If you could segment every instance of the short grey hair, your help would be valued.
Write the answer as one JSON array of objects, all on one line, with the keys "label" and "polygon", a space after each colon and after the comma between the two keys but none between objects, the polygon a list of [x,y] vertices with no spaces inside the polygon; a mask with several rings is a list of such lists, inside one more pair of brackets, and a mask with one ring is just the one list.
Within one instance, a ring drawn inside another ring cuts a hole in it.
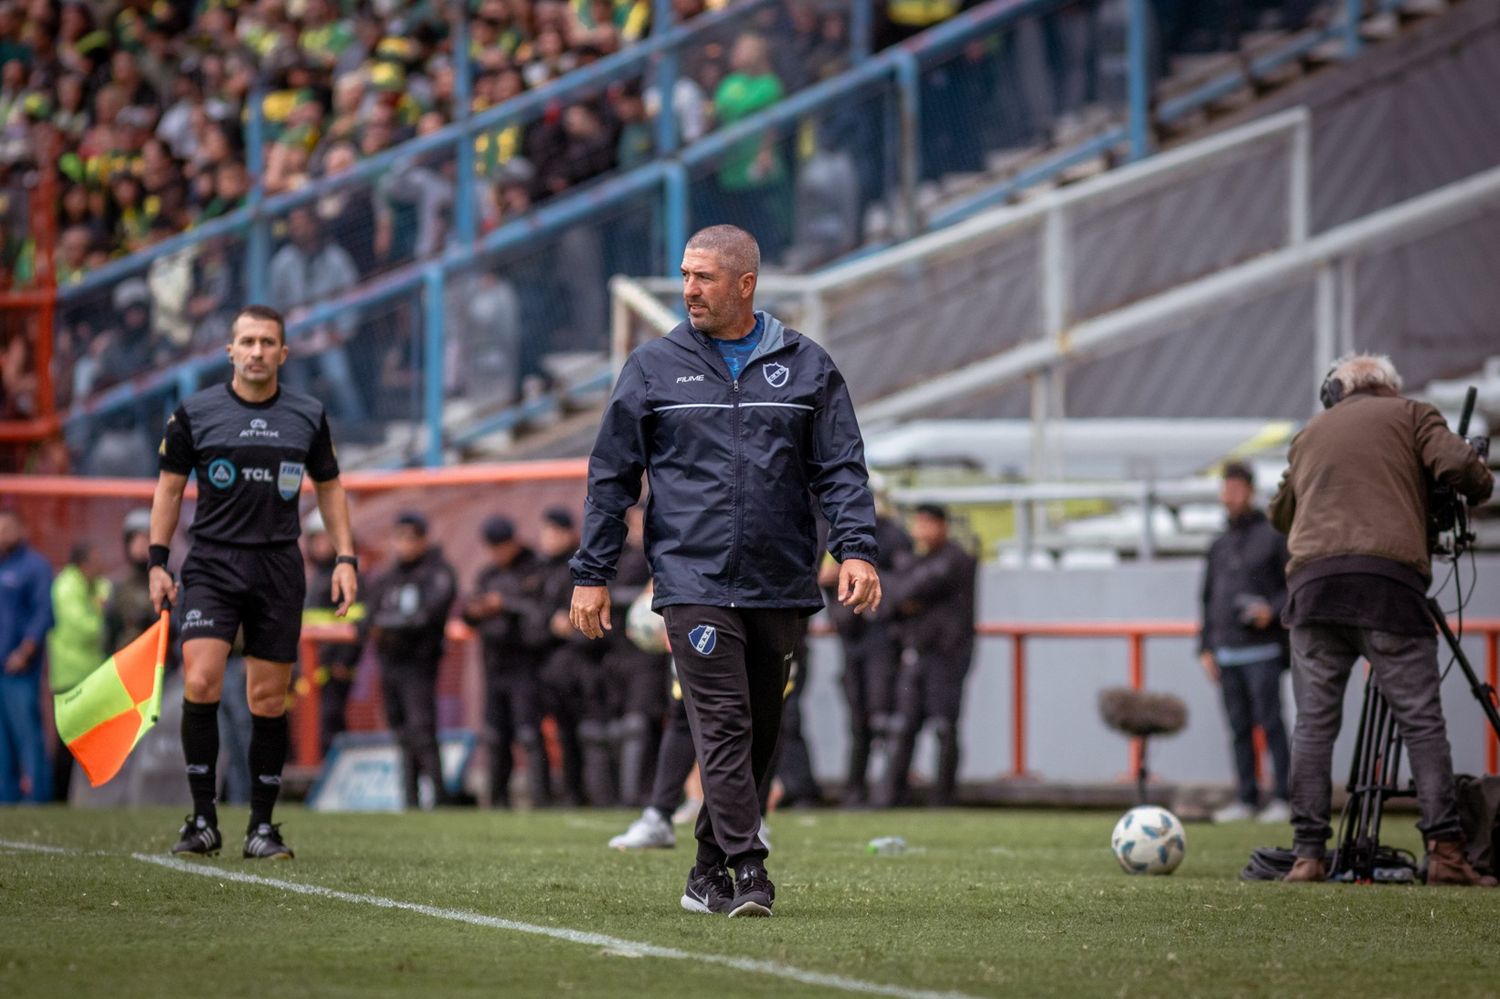
[{"label": "short grey hair", "polygon": [[1344,396],[1357,392],[1385,389],[1399,393],[1403,384],[1402,379],[1388,356],[1371,354],[1352,354],[1344,357],[1335,362],[1330,378],[1337,380],[1342,387]]},{"label": "short grey hair", "polygon": [[730,270],[735,277],[747,273],[758,274],[760,263],[760,251],[757,241],[749,232],[737,226],[722,224],[704,228],[695,233],[687,242],[684,250],[703,250],[715,253],[723,265]]}]

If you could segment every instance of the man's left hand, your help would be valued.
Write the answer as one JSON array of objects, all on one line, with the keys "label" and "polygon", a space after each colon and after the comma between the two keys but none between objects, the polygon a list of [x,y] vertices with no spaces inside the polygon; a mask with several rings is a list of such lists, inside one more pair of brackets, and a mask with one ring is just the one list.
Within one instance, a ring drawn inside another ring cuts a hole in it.
[{"label": "man's left hand", "polygon": [[358,586],[357,574],[354,566],[344,563],[335,566],[332,575],[330,599],[337,602],[336,617],[343,618],[357,598]]},{"label": "man's left hand", "polygon": [[1273,622],[1273,611],[1270,605],[1264,602],[1259,602],[1251,607],[1249,614],[1251,622],[1257,629],[1264,630],[1270,627]]},{"label": "man's left hand", "polygon": [[16,674],[24,672],[27,667],[29,659],[29,655],[25,654],[22,650],[18,649],[12,653],[6,660],[5,665],[5,674]]},{"label": "man's left hand", "polygon": [[838,590],[839,602],[857,614],[878,609],[881,598],[881,588],[877,570],[870,562],[851,558],[842,562],[839,573]]}]

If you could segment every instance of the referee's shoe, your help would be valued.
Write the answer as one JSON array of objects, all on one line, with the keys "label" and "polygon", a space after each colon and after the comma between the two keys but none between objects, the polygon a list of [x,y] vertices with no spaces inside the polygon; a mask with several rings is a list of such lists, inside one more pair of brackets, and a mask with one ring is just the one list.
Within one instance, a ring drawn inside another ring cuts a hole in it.
[{"label": "referee's shoe", "polygon": [[772,915],[772,906],[775,894],[774,886],[771,882],[763,865],[756,861],[749,861],[737,868],[734,895],[728,913],[730,917],[768,917]]},{"label": "referee's shoe", "polygon": [[293,859],[294,853],[282,840],[279,830],[280,824],[261,823],[247,831],[243,852],[243,857],[247,859],[265,859],[288,860]]},{"label": "referee's shoe", "polygon": [[179,833],[179,839],[170,850],[174,854],[190,854],[213,856],[218,854],[222,846],[222,838],[217,826],[206,817],[189,815]]}]

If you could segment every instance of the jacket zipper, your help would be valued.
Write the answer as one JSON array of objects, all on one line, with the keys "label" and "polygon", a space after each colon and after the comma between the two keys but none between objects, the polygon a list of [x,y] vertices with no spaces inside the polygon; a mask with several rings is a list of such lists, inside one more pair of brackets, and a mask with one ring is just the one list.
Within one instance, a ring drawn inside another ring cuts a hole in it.
[{"label": "jacket zipper", "polygon": [[734,583],[737,576],[738,551],[740,536],[741,474],[740,391],[738,378],[733,378],[732,383],[732,407],[733,461],[733,495],[732,510],[733,528],[729,567],[729,581],[730,607],[735,608],[734,591]]}]

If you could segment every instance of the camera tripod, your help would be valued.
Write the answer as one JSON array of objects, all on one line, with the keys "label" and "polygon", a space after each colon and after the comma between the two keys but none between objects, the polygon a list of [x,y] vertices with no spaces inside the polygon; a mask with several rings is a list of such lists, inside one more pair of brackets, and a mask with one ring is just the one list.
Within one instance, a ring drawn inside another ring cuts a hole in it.
[{"label": "camera tripod", "polygon": [[[1398,781],[1404,745],[1391,708],[1371,674],[1366,685],[1347,790],[1349,795],[1340,818],[1338,845],[1330,860],[1330,878],[1345,878],[1364,883],[1380,880],[1406,880],[1385,874],[1387,863],[1381,855],[1379,836],[1386,801],[1395,797],[1415,797],[1415,788],[1410,781],[1404,786]],[[1428,597],[1427,608],[1451,654],[1460,667],[1493,732],[1500,738],[1500,711],[1496,708],[1496,690],[1479,679],[1435,598]]]}]

